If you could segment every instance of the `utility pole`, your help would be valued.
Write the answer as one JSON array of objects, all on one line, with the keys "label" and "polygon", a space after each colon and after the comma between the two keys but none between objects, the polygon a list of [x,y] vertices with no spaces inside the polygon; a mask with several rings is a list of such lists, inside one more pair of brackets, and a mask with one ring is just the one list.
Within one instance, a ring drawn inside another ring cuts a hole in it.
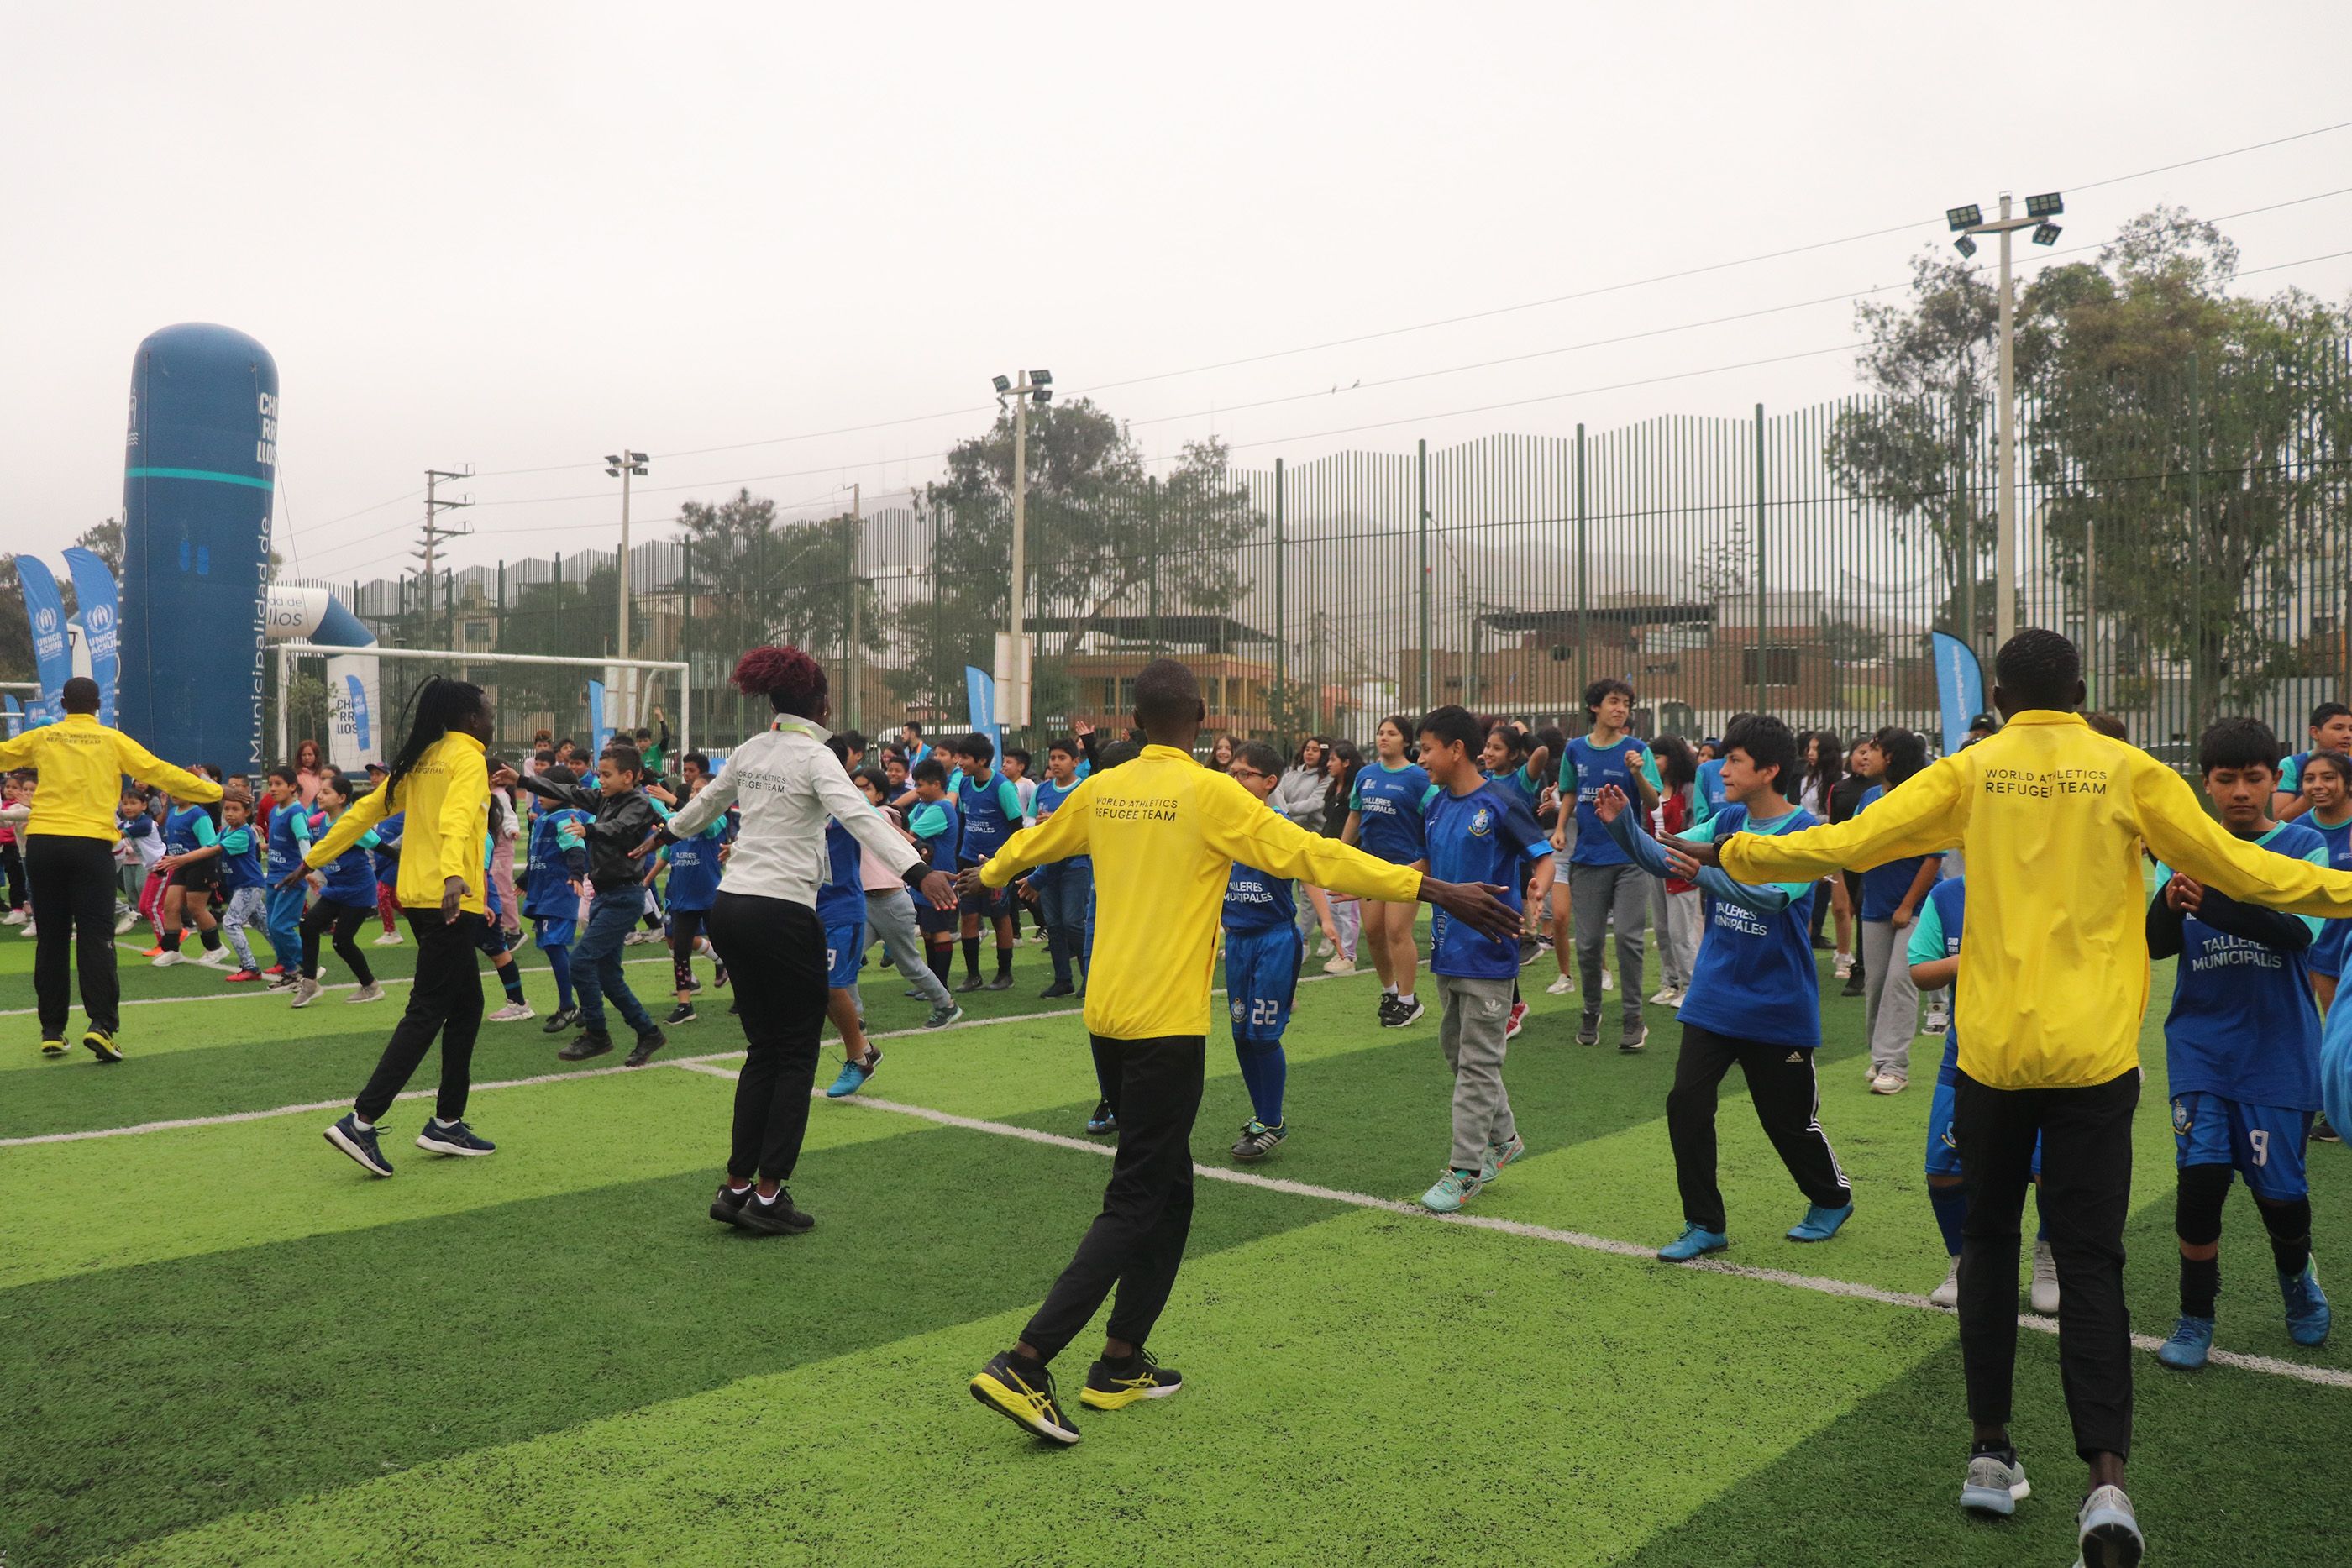
[{"label": "utility pole", "polygon": [[[618,454],[605,455],[606,473],[621,479],[621,536],[616,559],[616,638],[614,657],[625,660],[629,657],[630,582],[630,477],[647,474],[647,454],[625,448]],[[636,722],[634,694],[625,697],[624,721]],[[630,676],[623,675],[623,684],[630,684]]]},{"label": "utility pole", "polygon": [[854,482],[851,523],[847,550],[848,634],[844,662],[847,687],[845,709],[849,728],[861,728],[860,699],[861,674],[859,630],[861,581],[857,574],[858,551],[862,528],[862,483]]},{"label": "utility pole", "polygon": [[436,521],[442,512],[473,506],[471,496],[461,498],[441,498],[437,494],[437,484],[444,480],[458,480],[473,476],[471,465],[459,471],[426,470],[426,495],[421,549],[411,553],[421,561],[425,588],[424,611],[428,626],[432,591],[440,541],[466,537],[472,531],[467,528],[445,528]]},{"label": "utility pole", "polygon": [[1001,407],[1011,398],[1013,418],[1010,607],[1008,644],[998,673],[998,723],[1010,728],[1026,728],[1030,722],[1030,661],[1025,642],[1024,622],[1025,586],[1025,428],[1027,409],[1033,402],[1041,406],[1050,402],[1053,376],[1048,370],[1022,371],[1017,383],[999,374],[992,382]]}]

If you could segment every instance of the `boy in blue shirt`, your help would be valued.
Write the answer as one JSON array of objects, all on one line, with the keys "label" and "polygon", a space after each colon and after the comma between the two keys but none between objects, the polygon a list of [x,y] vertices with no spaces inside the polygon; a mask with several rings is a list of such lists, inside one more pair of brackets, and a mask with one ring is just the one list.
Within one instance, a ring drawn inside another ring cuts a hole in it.
[{"label": "boy in blue shirt", "polygon": [[[1453,1145],[1448,1166],[1419,1201],[1433,1212],[1456,1212],[1523,1153],[1502,1076],[1519,961],[1517,941],[1499,941],[1440,913],[1433,921],[1431,972],[1442,1002],[1440,1041],[1453,1076]],[[1528,895],[1538,901],[1551,885],[1553,850],[1523,800],[1482,775],[1479,758],[1486,738],[1475,718],[1461,706],[1451,705],[1431,711],[1419,721],[1420,762],[1439,791],[1427,804],[1425,822],[1429,877],[1486,884],[1515,910],[1520,908],[1521,865],[1535,866]]]},{"label": "boy in blue shirt", "polygon": [[[963,737],[953,747],[961,772],[953,789],[961,827],[958,869],[982,865],[1025,823],[1016,783],[992,768],[996,747],[988,736],[973,733]],[[966,978],[958,990],[1009,990],[1014,942],[1010,889],[987,889],[963,897],[960,908]],[[994,927],[997,968],[994,977],[983,982],[980,974],[981,925],[984,918]]]},{"label": "boy in blue shirt", "polygon": [[1687,995],[1679,1009],[1684,1037],[1666,1113],[1685,1222],[1681,1235],[1658,1251],[1664,1261],[1687,1260],[1728,1248],[1727,1218],[1718,1181],[1716,1118],[1719,1082],[1734,1064],[1742,1069],[1759,1120],[1810,1207],[1787,1238],[1799,1242],[1824,1241],[1833,1236],[1853,1213],[1852,1190],[1820,1123],[1813,1055],[1821,1041],[1818,971],[1811,943],[1810,911],[1815,883],[1745,886],[1675,848],[1679,841],[1714,844],[1742,831],[1772,834],[1804,830],[1820,821],[1782,796],[1780,781],[1797,769],[1796,739],[1784,723],[1771,716],[1745,716],[1727,729],[1723,743],[1725,805],[1715,816],[1685,831],[1663,849],[1636,828],[1622,788],[1606,786],[1594,804],[1598,819],[1629,860],[1654,877],[1671,874],[1699,883],[1706,923]]},{"label": "boy in blue shirt", "polygon": [[[908,826],[929,866],[951,874],[958,869],[961,821],[955,799],[948,791],[948,770],[937,756],[928,756],[912,768],[916,800],[908,814]],[[918,900],[918,920],[929,946],[929,964],[935,977],[944,985],[950,974],[959,911],[936,909],[926,900]]]},{"label": "boy in blue shirt", "polygon": [[[543,1027],[543,1032],[555,1035],[581,1022],[572,987],[571,955],[576,936],[582,893],[588,871],[585,831],[590,817],[580,809],[536,799],[521,893],[522,914],[532,922],[535,944],[546,956],[558,990],[558,1007]],[[541,777],[568,787],[578,782],[571,769],[559,763],[541,768]]]},{"label": "boy in blue shirt", "polygon": [[[1341,840],[1391,863],[1426,869],[1425,810],[1437,790],[1427,771],[1409,758],[1412,720],[1402,714],[1384,718],[1376,729],[1374,761],[1357,773]],[[1363,936],[1383,986],[1378,1020],[1382,1027],[1403,1027],[1417,1021],[1425,1013],[1413,990],[1419,955],[1415,933],[1418,907],[1374,900],[1362,903]]]},{"label": "boy in blue shirt", "polygon": [[[1231,1153],[1238,1162],[1261,1161],[1288,1136],[1283,1104],[1287,1063],[1282,1042],[1292,1009],[1305,943],[1297,925],[1292,883],[1235,861],[1230,869],[1221,917],[1224,938],[1225,986],[1238,1064],[1254,1109]],[[1281,756],[1265,743],[1252,741],[1238,749],[1230,774],[1261,801],[1270,797],[1284,770]]]},{"label": "boy in blue shirt", "polygon": [[[1083,986],[1083,967],[1087,947],[1085,938],[1086,916],[1092,891],[1092,857],[1080,854],[1040,866],[1030,873],[1026,884],[1036,901],[1039,924],[1045,930],[1053,982],[1040,993],[1041,998],[1071,997]],[[1069,737],[1055,739],[1048,747],[1046,776],[1037,783],[1033,810],[1037,821],[1045,821],[1078,786],[1079,743]]]},{"label": "boy in blue shirt", "polygon": [[[2247,905],[2160,865],[2158,893],[2149,905],[2147,927],[2151,957],[2178,956],[2175,993],[2165,1028],[2178,1168],[2177,1229],[2181,1260],[2180,1316],[2157,1356],[2166,1366],[2190,1371],[2205,1365],[2213,1342],[2222,1211],[2234,1175],[2243,1174],[2270,1239],[2290,1336],[2298,1344],[2317,1345],[2328,1336],[2331,1311],[2311,1264],[2311,1205],[2305,1161],[2312,1114],[2320,1108],[2320,1023],[2309,985],[2308,960],[2323,920]],[[2278,783],[2276,738],[2259,719],[2229,717],[2211,725],[2200,740],[2199,760],[2208,797],[2228,831],[2277,853],[2326,865],[2329,853],[2321,834],[2304,823],[2273,821],[2269,811]]]},{"label": "boy in blue shirt", "polygon": [[247,928],[264,922],[267,898],[266,879],[262,862],[263,835],[252,821],[254,803],[242,783],[225,790],[222,801],[223,825],[219,844],[223,891],[227,900],[221,922],[224,936],[236,956],[238,967],[225,978],[231,983],[256,983],[264,979],[246,935]]},{"label": "boy in blue shirt", "polygon": [[1583,1000],[1578,1043],[1598,1043],[1602,1001],[1603,945],[1612,921],[1616,929],[1622,1024],[1620,1051],[1637,1053],[1647,1045],[1643,1007],[1648,888],[1642,874],[1595,813],[1594,803],[1602,789],[1613,788],[1628,797],[1638,795],[1644,815],[1656,807],[1660,785],[1655,764],[1645,745],[1629,735],[1633,689],[1622,680],[1601,679],[1588,686],[1583,701],[1591,721],[1591,734],[1570,739],[1558,777],[1562,816],[1550,839],[1555,849],[1568,848],[1569,803],[1573,800],[1576,835],[1569,870],[1571,915]]},{"label": "boy in blue shirt", "polygon": [[287,886],[282,882],[301,862],[311,840],[308,809],[299,797],[295,772],[291,766],[280,765],[270,768],[266,778],[269,804],[266,811],[267,873],[270,886],[266,901],[266,932],[278,963],[268,971],[276,988],[290,988],[299,977],[301,953],[299,925],[307,897],[301,883]]},{"label": "boy in blue shirt", "polygon": [[2313,756],[2352,754],[2352,707],[2336,700],[2319,704],[2310,714],[2308,727],[2309,748],[2286,758],[2280,768],[2272,803],[2272,815],[2278,821],[2297,821],[2316,804],[2307,797],[2304,780],[2304,767]]}]

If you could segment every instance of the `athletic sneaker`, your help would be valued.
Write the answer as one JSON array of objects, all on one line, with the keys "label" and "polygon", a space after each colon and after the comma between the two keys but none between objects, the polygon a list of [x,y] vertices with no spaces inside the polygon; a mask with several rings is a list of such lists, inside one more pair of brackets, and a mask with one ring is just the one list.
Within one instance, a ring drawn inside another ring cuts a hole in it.
[{"label": "athletic sneaker", "polygon": [[1010,990],[1015,982],[1009,971],[1000,973],[983,984],[981,988],[990,991],[1003,991]]},{"label": "athletic sneaker", "polygon": [[1076,988],[1069,983],[1057,980],[1050,984],[1038,994],[1040,999],[1050,999],[1071,997],[1076,994]]},{"label": "athletic sneaker", "polygon": [[2046,1240],[2034,1241],[2029,1298],[2032,1310],[2042,1316],[2057,1316],[2061,1299],[2059,1281],[2053,1256]]},{"label": "athletic sneaker", "polygon": [[761,1199],[756,1194],[743,1205],[735,1223],[743,1228],[762,1234],[783,1235],[803,1234],[816,1224],[813,1218],[794,1207],[788,1190],[780,1187],[773,1200]]},{"label": "athletic sneaker", "polygon": [[2280,1275],[2280,1284],[2290,1337],[2297,1345],[2316,1346],[2327,1340],[2331,1326],[2332,1314],[2329,1302],[2316,1278],[2315,1265],[2309,1262],[2298,1275]]},{"label": "athletic sneaker", "polygon": [[1501,1169],[1525,1155],[1526,1147],[1523,1140],[1516,1132],[1507,1143],[1499,1145],[1489,1143],[1484,1152],[1479,1175],[1482,1184],[1491,1184]]},{"label": "athletic sneaker", "polygon": [[1457,1212],[1484,1187],[1484,1179],[1478,1172],[1465,1172],[1448,1167],[1419,1200],[1425,1208],[1437,1213]]},{"label": "athletic sneaker", "polygon": [[1426,1007],[1416,994],[1409,1006],[1399,998],[1398,1004],[1383,1020],[1388,1027],[1400,1028],[1410,1026],[1423,1018],[1426,1013]]},{"label": "athletic sneaker", "polygon": [[1235,1160],[1246,1163],[1261,1161],[1287,1137],[1286,1124],[1270,1127],[1255,1117],[1243,1125],[1241,1137],[1232,1147],[1231,1154]]},{"label": "athletic sneaker", "polygon": [[709,1211],[712,1220],[731,1226],[738,1224],[741,1209],[753,1197],[754,1186],[748,1183],[740,1189],[732,1188],[723,1182],[719,1186]]},{"label": "athletic sneaker", "polygon": [[1837,955],[1833,964],[1833,977],[1842,981],[1850,977],[1853,961],[1851,954],[1842,952]]},{"label": "athletic sneaker", "polygon": [[711,983],[714,988],[725,988],[730,983],[729,972],[724,963],[715,963],[713,978]]},{"label": "athletic sneaker", "polygon": [[1335,955],[1337,949],[1335,945],[1328,936],[1320,939],[1311,956],[1320,958],[1327,958]]},{"label": "athletic sneaker", "polygon": [[666,1026],[675,1026],[697,1021],[697,1013],[691,1001],[684,1001],[677,1004],[664,1020]]},{"label": "athletic sneaker", "polygon": [[923,1027],[929,1030],[936,1030],[959,1021],[963,1016],[962,1009],[951,1002],[935,1007],[925,1020]]},{"label": "athletic sneaker", "polygon": [[549,1034],[558,1033],[578,1025],[580,1020],[577,1008],[560,1008],[546,1020],[541,1032]]},{"label": "athletic sneaker", "polygon": [[614,1048],[608,1033],[593,1031],[584,1032],[557,1052],[559,1060],[569,1061],[583,1061],[608,1053]]},{"label": "athletic sneaker", "polygon": [[1061,1408],[1050,1371],[1041,1371],[1035,1383],[1013,1367],[1009,1352],[997,1354],[971,1380],[969,1386],[974,1398],[1036,1436],[1065,1446],[1077,1443],[1080,1436],[1074,1423]]},{"label": "athletic sneaker", "polygon": [[1335,976],[1350,974],[1356,971],[1356,960],[1343,953],[1339,953],[1322,965],[1322,973]]},{"label": "athletic sneaker", "polygon": [[103,1064],[121,1061],[123,1054],[113,1032],[91,1024],[84,1032],[81,1042]]},{"label": "athletic sneaker", "polygon": [[882,1052],[870,1045],[863,1061],[845,1061],[840,1072],[831,1085],[824,1091],[826,1097],[835,1099],[844,1098],[856,1093],[870,1078],[880,1062]]},{"label": "athletic sneaker", "polygon": [[1678,1004],[1682,995],[1681,991],[1670,985],[1665,985],[1648,998],[1651,1003],[1663,1006],[1674,1006]]},{"label": "athletic sneaker", "polygon": [[1889,1096],[1901,1093],[1907,1086],[1907,1079],[1890,1072],[1879,1071],[1872,1075],[1869,1082],[1869,1089],[1873,1094]]},{"label": "athletic sneaker", "polygon": [[1522,1000],[1513,1002],[1506,1030],[1506,1040],[1517,1038],[1522,1030],[1528,1009],[1527,1004]]},{"label": "athletic sneaker", "polygon": [[2341,1136],[2329,1122],[2325,1113],[2321,1113],[2315,1117],[2310,1136],[2313,1141],[2337,1144],[2342,1142]]},{"label": "athletic sneaker", "polygon": [[1804,1217],[1786,1233],[1789,1239],[1807,1243],[1825,1241],[1834,1236],[1853,1213],[1853,1205],[1850,1202],[1839,1207],[1831,1208],[1811,1204]]},{"label": "athletic sneaker", "polygon": [[118,913],[115,927],[115,935],[120,936],[126,934],[136,925],[139,917],[136,911],[126,909]]},{"label": "athletic sneaker", "polygon": [[1117,1130],[1116,1114],[1108,1100],[1102,1100],[1085,1124],[1085,1129],[1089,1134],[1100,1136],[1114,1134]]},{"label": "athletic sneaker", "polygon": [[246,967],[241,967],[224,977],[224,983],[233,984],[263,982],[264,977],[258,970]]},{"label": "athletic sneaker", "polygon": [[437,1117],[427,1120],[415,1141],[416,1146],[430,1152],[457,1156],[483,1156],[495,1153],[495,1145],[476,1134],[463,1121],[443,1124]]},{"label": "athletic sneaker", "polygon": [[1925,1015],[1919,1028],[1919,1033],[1923,1036],[1937,1036],[1945,1033],[1948,1024],[1948,1015],[1943,1009],[1929,1009]]},{"label": "athletic sneaker", "polygon": [[1865,994],[1864,986],[1864,977],[1861,974],[1849,970],[1846,982],[1839,994],[1845,998],[1861,998]]},{"label": "athletic sneaker", "polygon": [[1546,988],[1547,994],[1556,996],[1572,994],[1575,988],[1573,978],[1566,974],[1559,974]]},{"label": "athletic sneaker", "polygon": [[2214,1319],[2208,1317],[2196,1317],[2184,1314],[2178,1318],[2172,1334],[2158,1347],[2156,1354],[2160,1363],[2176,1370],[2191,1371],[2200,1369],[2207,1364],[2214,1336]]},{"label": "athletic sneaker", "polygon": [[[984,983],[978,974],[971,974],[954,988],[959,992],[965,993],[974,992],[982,989]],[[913,995],[918,993],[909,992]]]},{"label": "athletic sneaker", "polygon": [[1960,1501],[1963,1508],[1975,1512],[2005,1517],[2013,1514],[2016,1504],[2031,1495],[2031,1489],[2014,1448],[1998,1452],[1980,1453],[1970,1456]]},{"label": "athletic sneaker", "polygon": [[47,1058],[60,1058],[67,1054],[68,1048],[64,1040],[45,1038],[40,1041],[39,1048],[40,1054]]},{"label": "athletic sneaker", "polygon": [[404,939],[398,930],[387,930],[374,939],[372,945],[379,946],[391,946],[403,945]]},{"label": "athletic sneaker", "polygon": [[163,949],[159,948],[154,950],[154,956],[152,960],[152,967],[162,967],[176,966],[185,961],[184,955],[176,949]]},{"label": "athletic sneaker", "polygon": [[363,1004],[383,999],[386,994],[380,983],[371,982],[361,987],[346,998],[347,1005]]},{"label": "athletic sneaker", "polygon": [[202,951],[193,961],[200,965],[217,967],[229,960],[233,956],[225,946]]},{"label": "athletic sneaker", "polygon": [[1952,1259],[1945,1280],[1930,1294],[1928,1299],[1932,1305],[1948,1310],[1956,1310],[1958,1297],[1958,1281],[1959,1260],[1956,1254]]},{"label": "athletic sneaker", "polygon": [[[493,1023],[529,1021],[536,1017],[535,1011],[523,1002],[509,1001],[488,1015],[486,1021]],[[356,1001],[363,998],[355,996],[352,1000]]]},{"label": "athletic sneaker", "polygon": [[1605,992],[1613,990],[1617,988],[1614,977],[1608,969],[1604,968],[1601,977],[1601,990]]},{"label": "athletic sneaker", "polygon": [[291,988],[293,999],[290,1005],[296,1009],[305,1008],[321,993],[323,988],[314,977],[299,977]]},{"label": "athletic sneaker", "polygon": [[263,971],[268,977],[268,989],[270,993],[290,992],[301,978],[299,972],[278,972]]},{"label": "athletic sneaker", "polygon": [[1635,1054],[1644,1051],[1649,1031],[1645,1023],[1639,1026],[1634,1033],[1621,1040],[1619,1048],[1622,1053]]},{"label": "athletic sneaker", "polygon": [[1124,1370],[1098,1358],[1091,1364],[1080,1395],[1081,1403],[1094,1409],[1113,1410],[1139,1401],[1165,1397],[1179,1392],[1183,1384],[1181,1373],[1160,1366],[1149,1350],[1139,1347]]},{"label": "athletic sneaker", "polygon": [[625,939],[624,946],[644,945],[660,940],[660,934],[651,930],[640,928],[630,932]]},{"label": "athletic sneaker", "polygon": [[380,1151],[377,1127],[360,1128],[355,1113],[348,1113],[323,1134],[325,1140],[376,1176],[388,1177],[394,1174],[392,1166]]},{"label": "athletic sneaker", "polygon": [[1575,1036],[1576,1043],[1580,1046],[1598,1046],[1600,1020],[1596,1015],[1581,1019]]},{"label": "athletic sneaker", "polygon": [[[142,950],[139,956],[152,960],[162,956],[165,950],[159,942],[146,949]],[[282,971],[274,967],[265,973],[276,974]]]},{"label": "athletic sneaker", "polygon": [[667,1043],[666,1034],[657,1027],[639,1033],[633,1048],[625,1059],[624,1065],[629,1067],[643,1067],[655,1053]]},{"label": "athletic sneaker", "polygon": [[1661,1260],[1677,1262],[1694,1260],[1704,1255],[1726,1251],[1728,1246],[1727,1234],[1706,1229],[1694,1223],[1686,1223],[1683,1231],[1675,1240],[1659,1249],[1657,1255]]},{"label": "athletic sneaker", "polygon": [[2119,1486],[2103,1486],[2095,1490],[2084,1502],[2078,1517],[2078,1541],[2081,1568],[2137,1568],[2145,1556],[2145,1544],[2129,1500]]}]

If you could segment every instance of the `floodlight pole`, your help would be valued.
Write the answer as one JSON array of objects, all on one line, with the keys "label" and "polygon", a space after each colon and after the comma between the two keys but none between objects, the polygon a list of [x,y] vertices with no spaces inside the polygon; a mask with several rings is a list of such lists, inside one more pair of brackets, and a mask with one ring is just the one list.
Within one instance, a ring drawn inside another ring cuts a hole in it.
[{"label": "floodlight pole", "polygon": [[1014,391],[1014,433],[1012,493],[1011,584],[1009,625],[1011,661],[1008,672],[1013,688],[1009,710],[1024,729],[1030,717],[1025,677],[1027,662],[1024,659],[1024,605],[1025,577],[1025,492],[1026,488],[1025,423],[1032,389],[1028,371],[1024,371]]},{"label": "floodlight pole", "polygon": [[[623,661],[629,657],[630,586],[629,551],[631,477],[647,474],[647,455],[624,446],[618,454],[605,455],[606,473],[621,478],[621,535],[616,559],[616,639],[613,657]],[[624,716],[632,722],[640,716],[631,713]]]},{"label": "floodlight pole", "polygon": [[2014,297],[2012,269],[2012,236],[2019,229],[2044,227],[2048,214],[2037,214],[2021,218],[2012,217],[2012,194],[2005,190],[2000,197],[2000,217],[1996,221],[1968,225],[1958,230],[1963,235],[1995,235],[1999,239],[1997,362],[1998,391],[1997,432],[1996,649],[2007,643],[2016,631],[2017,553],[2016,424],[2014,374]]}]

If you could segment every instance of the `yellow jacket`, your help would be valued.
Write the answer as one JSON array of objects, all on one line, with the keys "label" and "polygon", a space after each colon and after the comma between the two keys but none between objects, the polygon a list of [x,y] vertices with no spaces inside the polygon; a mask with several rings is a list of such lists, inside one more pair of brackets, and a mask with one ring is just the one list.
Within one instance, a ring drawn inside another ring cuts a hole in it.
[{"label": "yellow jacket", "polygon": [[2033,709],[2015,716],[1999,734],[1936,762],[1847,822],[1780,836],[1738,835],[1720,846],[1722,867],[1737,880],[1753,883],[1810,880],[1837,869],[1865,869],[1898,858],[1963,847],[1969,885],[1958,991],[1959,1068],[1974,1080],[2001,1089],[2080,1087],[2105,1082],[2138,1066],[2137,1040],[2149,987],[2140,845],[2231,897],[2305,915],[2352,917],[2352,873],[2330,871],[2236,839],[2210,819],[2178,773],[2137,749],[2094,732],[2074,714]]},{"label": "yellow jacket", "polygon": [[1231,777],[1203,768],[1184,751],[1151,744],[1133,761],[1089,777],[1044,821],[1015,833],[981,870],[983,883],[997,888],[1035,865],[1084,853],[1093,857],[1097,898],[1093,955],[1088,972],[1084,1019],[1093,1034],[1126,1040],[1207,1034],[1211,1014],[1209,993],[1223,898],[1232,862],[1358,896],[1402,903],[1418,899],[1422,874],[1305,831],[1272,810]]},{"label": "yellow jacket", "polygon": [[123,732],[100,725],[93,714],[69,714],[58,723],[29,729],[12,740],[0,741],[0,768],[38,768],[40,778],[25,832],[117,841],[120,836],[117,816],[124,775],[160,788],[186,801],[212,803],[222,797],[220,785],[160,760]]},{"label": "yellow jacket", "polygon": [[304,856],[312,870],[324,866],[392,813],[405,810],[396,894],[402,906],[413,909],[438,909],[446,877],[460,877],[466,884],[460,909],[476,914],[486,914],[483,846],[488,830],[488,780],[484,745],[470,735],[453,729],[425,752],[400,784],[396,803],[387,784],[361,798]]}]

